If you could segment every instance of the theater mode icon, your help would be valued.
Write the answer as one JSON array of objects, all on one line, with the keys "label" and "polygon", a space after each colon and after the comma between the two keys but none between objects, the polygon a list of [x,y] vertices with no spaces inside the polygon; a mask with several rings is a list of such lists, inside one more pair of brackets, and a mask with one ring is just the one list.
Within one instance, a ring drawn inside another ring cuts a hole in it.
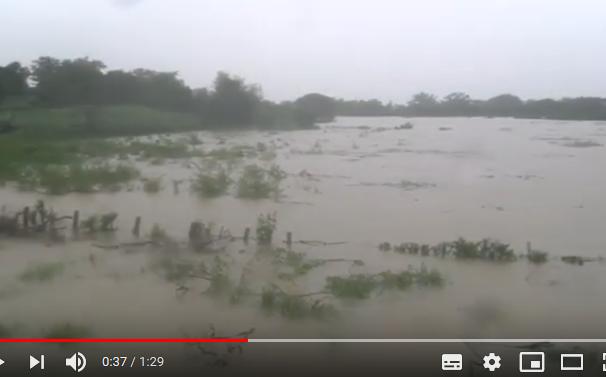
[{"label": "theater mode icon", "polygon": [[582,371],[584,364],[584,360],[583,354],[561,354],[561,371]]},{"label": "theater mode icon", "polygon": [[545,368],[545,352],[519,352],[519,371],[523,373],[540,373],[544,372]]},{"label": "theater mode icon", "polygon": [[451,370],[458,371],[462,370],[462,358],[463,358],[462,354],[442,354],[442,370],[447,371]]}]

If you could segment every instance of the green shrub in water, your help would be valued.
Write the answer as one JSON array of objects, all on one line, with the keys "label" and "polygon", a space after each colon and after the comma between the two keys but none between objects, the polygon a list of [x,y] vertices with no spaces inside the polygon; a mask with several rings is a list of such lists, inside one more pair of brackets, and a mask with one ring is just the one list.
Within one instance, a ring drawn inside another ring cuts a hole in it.
[{"label": "green shrub in water", "polygon": [[52,262],[50,263],[44,263],[33,265],[28,267],[19,275],[19,279],[25,282],[46,282],[52,280],[63,273],[65,269],[65,265],[60,262]]},{"label": "green shrub in water", "polygon": [[92,333],[90,329],[84,326],[67,323],[61,323],[53,326],[44,334],[44,338],[61,339],[70,339],[85,338],[90,337]]},{"label": "green shrub in water", "polygon": [[217,197],[226,194],[227,191],[231,183],[231,179],[224,168],[220,167],[213,172],[199,172],[195,178],[192,187],[193,191],[202,197]]},{"label": "green shrub in water", "polygon": [[243,172],[238,181],[237,197],[251,199],[260,199],[276,197],[280,194],[280,185],[282,181],[286,176],[285,172],[276,165],[273,165],[269,170],[256,165],[249,165],[244,168]]}]

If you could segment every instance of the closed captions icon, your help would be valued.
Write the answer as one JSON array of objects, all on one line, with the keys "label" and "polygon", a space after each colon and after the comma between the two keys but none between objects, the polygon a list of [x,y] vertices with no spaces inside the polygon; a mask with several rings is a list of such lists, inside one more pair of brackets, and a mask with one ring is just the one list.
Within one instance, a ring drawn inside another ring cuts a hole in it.
[{"label": "closed captions icon", "polygon": [[463,358],[462,354],[442,354],[442,370],[446,371],[451,370],[459,371],[462,370],[462,358]]}]

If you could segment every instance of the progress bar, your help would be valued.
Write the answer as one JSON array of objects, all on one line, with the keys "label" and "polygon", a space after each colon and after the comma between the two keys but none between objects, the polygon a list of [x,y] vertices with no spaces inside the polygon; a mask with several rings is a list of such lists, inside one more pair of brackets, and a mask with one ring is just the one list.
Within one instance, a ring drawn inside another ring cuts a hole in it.
[{"label": "progress bar", "polygon": [[248,339],[244,338],[5,338],[0,339],[0,343],[245,343],[249,341]]},{"label": "progress bar", "polygon": [[544,343],[606,343],[606,339],[574,339],[570,338],[562,339],[531,339],[527,338],[521,339],[393,339],[389,338],[387,339],[247,339],[251,343]]},{"label": "progress bar", "polygon": [[606,343],[606,339],[561,338],[557,339],[532,338],[502,339],[412,339],[408,338],[396,339],[389,338],[379,339],[368,338],[350,339],[329,339],[325,338],[317,339],[301,338],[303,339],[237,338],[1,338],[0,343],[544,343]]}]

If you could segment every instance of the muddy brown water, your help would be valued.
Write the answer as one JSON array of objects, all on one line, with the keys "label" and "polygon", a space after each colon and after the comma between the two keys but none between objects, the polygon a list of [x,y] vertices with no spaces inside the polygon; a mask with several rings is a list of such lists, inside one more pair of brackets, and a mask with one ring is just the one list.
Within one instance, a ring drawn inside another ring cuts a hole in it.
[{"label": "muddy brown water", "polygon": [[[278,221],[276,240],[281,241],[289,230],[295,240],[347,241],[342,245],[319,247],[296,245],[296,250],[317,258],[360,258],[367,264],[350,270],[350,265],[336,263],[324,266],[287,287],[293,293],[320,290],[327,275],[406,269],[410,265],[440,269],[446,278],[446,287],[384,293],[365,301],[338,301],[338,320],[292,320],[264,313],[254,301],[237,305],[201,295],[202,283],[193,282],[191,292],[179,298],[173,285],[151,270],[150,265],[162,255],[149,250],[101,250],[86,240],[49,245],[43,242],[0,238],[0,323],[15,335],[39,336],[59,322],[82,324],[98,336],[205,336],[210,323],[223,335],[255,327],[255,337],[359,338],[363,337],[520,338],[606,337],[603,321],[606,310],[606,263],[595,262],[576,267],[558,261],[560,255],[606,256],[606,211],[604,163],[606,159],[606,123],[474,118],[409,119],[415,126],[410,130],[394,130],[405,118],[340,118],[318,130],[279,132],[198,133],[204,149],[263,143],[275,146],[276,158],[261,164],[278,163],[288,174],[280,200],[240,200],[231,195],[215,199],[202,199],[190,194],[185,186],[175,195],[170,179],[190,179],[194,173],[184,160],[168,161],[159,167],[139,163],[145,175],[164,177],[164,188],[159,194],[145,194],[138,183],[131,192],[52,196],[20,192],[8,185],[0,190],[0,203],[14,211],[42,197],[50,206],[68,214],[77,209],[83,214],[119,211],[114,242],[131,240],[129,232],[136,215],[143,217],[143,234],[156,222],[177,238],[186,239],[190,220],[211,221],[240,236],[247,225],[253,228],[258,214],[276,211]],[[395,243],[410,241],[436,243],[461,237],[472,239],[491,237],[511,244],[518,253],[524,252],[526,242],[550,253],[551,262],[538,266],[522,260],[509,264],[470,262],[380,252],[376,246],[383,241]],[[22,282],[17,276],[33,263],[64,261],[67,270],[49,283]],[[235,243],[223,255],[238,269],[254,257],[254,250]],[[210,257],[178,253],[173,257],[200,260]],[[262,270],[255,274],[259,284],[265,276]]]}]

